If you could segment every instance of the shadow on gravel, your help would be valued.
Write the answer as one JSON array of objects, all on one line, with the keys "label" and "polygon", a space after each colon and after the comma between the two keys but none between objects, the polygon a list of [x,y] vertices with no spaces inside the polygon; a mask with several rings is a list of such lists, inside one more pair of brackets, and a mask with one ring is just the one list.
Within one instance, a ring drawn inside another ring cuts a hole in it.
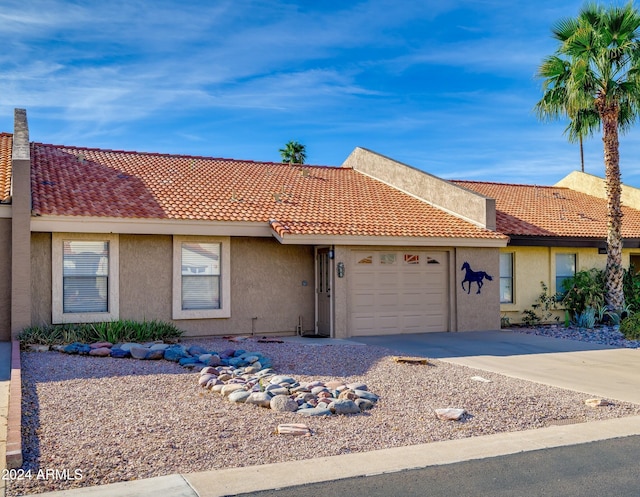
[{"label": "shadow on gravel", "polygon": [[21,468],[26,472],[30,470],[35,475],[41,467],[39,463],[41,453],[38,432],[40,428],[40,407],[35,381],[22,377],[21,423],[21,432],[22,446],[23,464]]},{"label": "shadow on gravel", "polygon": [[74,380],[79,379],[95,379],[111,377],[169,374],[192,374],[194,372],[169,361],[144,361],[128,358],[121,359],[63,354],[59,352],[29,352],[21,351],[21,366],[23,379],[37,373],[37,377],[32,380],[38,383]]}]

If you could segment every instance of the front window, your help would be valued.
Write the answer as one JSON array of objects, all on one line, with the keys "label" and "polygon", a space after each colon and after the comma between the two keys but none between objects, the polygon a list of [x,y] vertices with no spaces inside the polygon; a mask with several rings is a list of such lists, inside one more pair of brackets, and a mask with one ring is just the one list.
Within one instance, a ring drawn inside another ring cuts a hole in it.
[{"label": "front window", "polygon": [[108,312],[109,256],[109,243],[104,241],[81,241],[65,240],[63,244],[63,313]]},{"label": "front window", "polygon": [[118,271],[118,236],[110,234],[98,235],[53,233],[52,238],[52,323],[77,323],[110,321],[118,319],[119,310]]},{"label": "front window", "polygon": [[513,253],[500,253],[500,303],[514,303],[513,292]]},{"label": "front window", "polygon": [[566,292],[562,283],[566,280],[574,277],[576,273],[576,254],[556,254],[556,293],[564,295]]},{"label": "front window", "polygon": [[173,247],[174,252],[173,257],[173,319],[193,319],[230,317],[230,241],[229,237],[174,236]]},{"label": "front window", "polygon": [[181,246],[181,255],[182,263],[181,267],[182,277],[182,310],[207,309],[220,309],[221,305],[220,296],[220,269],[221,243],[191,243],[184,242]]}]

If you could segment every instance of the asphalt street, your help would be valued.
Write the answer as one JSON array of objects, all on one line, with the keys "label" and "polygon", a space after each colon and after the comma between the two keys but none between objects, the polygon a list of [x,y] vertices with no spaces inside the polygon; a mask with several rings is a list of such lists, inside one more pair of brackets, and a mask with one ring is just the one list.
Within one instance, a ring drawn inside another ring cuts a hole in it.
[{"label": "asphalt street", "polygon": [[640,494],[640,435],[584,444],[554,448],[413,470],[394,473],[352,478],[267,491],[240,494],[244,496],[267,497],[333,496],[348,497],[490,497],[589,497],[593,496],[636,497]]}]

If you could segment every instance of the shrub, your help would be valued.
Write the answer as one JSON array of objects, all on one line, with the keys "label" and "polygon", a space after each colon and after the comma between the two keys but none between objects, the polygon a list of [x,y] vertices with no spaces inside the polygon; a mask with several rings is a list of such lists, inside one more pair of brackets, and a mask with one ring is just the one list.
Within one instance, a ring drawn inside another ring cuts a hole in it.
[{"label": "shrub", "polygon": [[631,340],[640,340],[640,313],[635,313],[623,319],[620,324],[620,331],[626,339]]},{"label": "shrub", "polygon": [[594,328],[596,321],[596,313],[595,309],[591,307],[588,307],[579,314],[575,316],[575,321],[576,325],[580,328],[585,328],[590,329]]},{"label": "shrub", "polygon": [[113,343],[122,342],[145,342],[159,340],[169,342],[177,341],[181,336],[183,332],[171,323],[154,320],[150,321],[117,320],[108,322],[34,326],[26,328],[21,332],[18,338],[22,343],[49,345],[56,345],[77,342],[88,343],[106,341]]},{"label": "shrub", "polygon": [[[540,281],[542,291],[538,296],[535,302],[531,305],[531,309],[525,309],[523,312],[522,323],[528,326],[534,326],[542,322],[547,322],[553,315],[553,310],[557,309],[558,295],[549,295],[548,288],[545,283]],[[559,317],[555,317],[556,321],[559,321]]]},{"label": "shrub", "polygon": [[627,308],[625,309],[627,312],[631,311],[634,313],[640,312],[640,276],[636,275],[635,267],[631,265],[628,270],[624,270],[623,283],[624,295]]},{"label": "shrub", "polygon": [[599,309],[603,307],[605,302],[605,274],[603,270],[592,268],[593,269],[577,272],[574,277],[563,280],[563,288],[566,293],[562,299],[562,304],[569,312],[573,316],[578,316],[588,309],[586,308]]}]

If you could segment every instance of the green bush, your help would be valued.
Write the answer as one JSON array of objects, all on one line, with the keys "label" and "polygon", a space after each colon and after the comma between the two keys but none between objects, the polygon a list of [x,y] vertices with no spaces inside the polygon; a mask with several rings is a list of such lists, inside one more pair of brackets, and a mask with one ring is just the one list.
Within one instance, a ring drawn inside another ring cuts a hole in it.
[{"label": "green bush", "polygon": [[588,307],[580,313],[575,316],[575,322],[577,327],[582,328],[590,329],[594,328],[596,321],[596,311],[592,307]]},{"label": "green bush", "polygon": [[122,342],[139,342],[158,341],[173,342],[178,340],[183,332],[171,323],[154,320],[149,321],[118,320],[107,322],[36,326],[25,328],[20,334],[18,338],[22,343],[49,345],[57,345],[77,342],[88,343],[106,341],[113,343]]},{"label": "green bush", "polygon": [[624,271],[623,282],[624,295],[627,308],[626,310],[635,313],[640,312],[640,276],[636,275],[635,267],[632,264],[629,269]]},{"label": "green bush", "polygon": [[[553,311],[557,309],[558,295],[550,295],[546,284],[541,281],[541,292],[536,299],[535,303],[531,305],[531,309],[525,309],[523,312],[522,323],[528,326],[535,326],[543,322],[548,322],[553,315]],[[554,320],[559,321],[559,317],[557,315]]]},{"label": "green bush", "polygon": [[626,339],[631,340],[640,340],[640,313],[635,313],[625,318],[624,318],[620,324],[620,331]]},{"label": "green bush", "polygon": [[599,309],[603,307],[605,303],[605,274],[603,270],[593,269],[577,272],[574,277],[567,279],[563,281],[563,287],[565,294],[562,300],[562,304],[571,316],[581,316],[588,308],[595,309]]}]

